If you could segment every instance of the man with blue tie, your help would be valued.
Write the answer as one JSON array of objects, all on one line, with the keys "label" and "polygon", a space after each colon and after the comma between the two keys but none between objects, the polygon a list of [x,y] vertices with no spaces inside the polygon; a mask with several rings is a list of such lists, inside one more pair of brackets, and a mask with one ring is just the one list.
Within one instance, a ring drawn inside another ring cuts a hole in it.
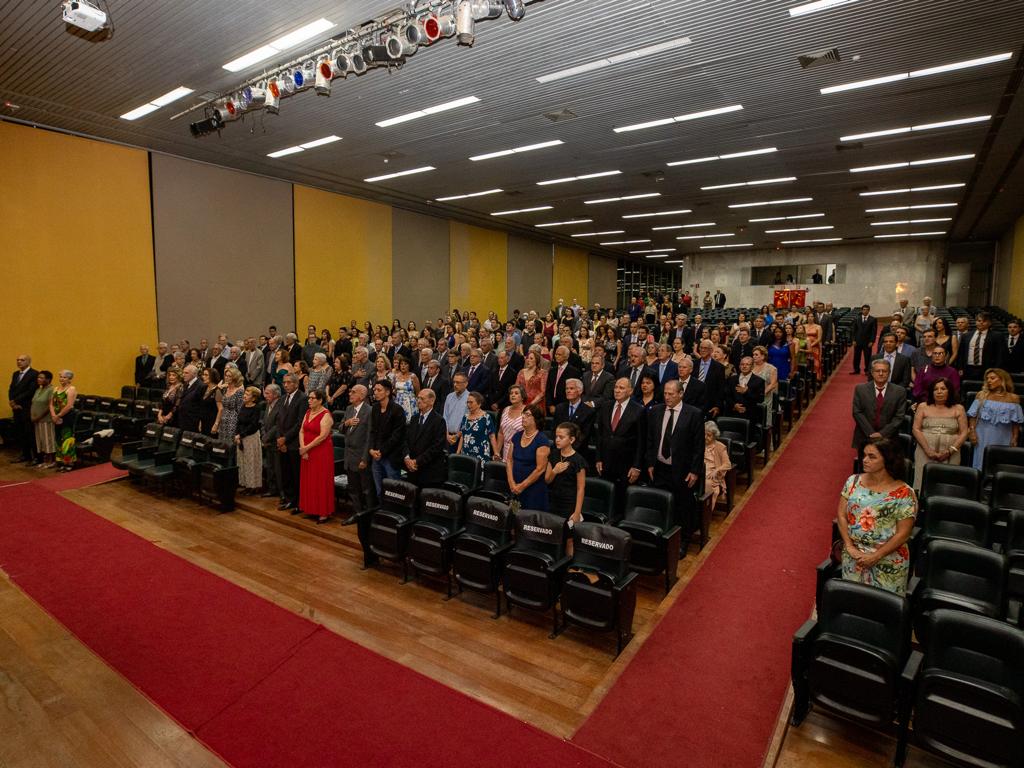
[{"label": "man with blue tie", "polygon": [[583,384],[581,380],[576,378],[570,378],[565,383],[565,392],[566,400],[554,408],[554,426],[567,422],[576,424],[580,431],[581,435],[575,446],[589,462],[593,462],[594,457],[589,448],[592,432],[597,414],[596,409],[588,405],[582,400],[583,390]]},{"label": "man with blue tie", "polygon": [[705,339],[700,342],[699,351],[699,356],[694,359],[694,374],[705,386],[705,402],[708,418],[715,419],[720,412],[723,404],[725,392],[725,368],[721,363],[711,358],[714,345],[710,340]]},{"label": "man with blue tie", "polygon": [[404,463],[408,479],[419,488],[439,486],[445,482],[447,475],[446,461],[447,453],[446,425],[443,417],[434,411],[435,393],[431,389],[423,387],[417,395],[417,411],[409,422],[406,431],[406,452]]},{"label": "man with blue tie", "polygon": [[671,348],[666,344],[660,344],[658,348],[658,362],[653,366],[658,375],[658,381],[659,389],[663,387],[666,382],[672,380],[678,380],[679,376],[678,364],[671,360]]}]

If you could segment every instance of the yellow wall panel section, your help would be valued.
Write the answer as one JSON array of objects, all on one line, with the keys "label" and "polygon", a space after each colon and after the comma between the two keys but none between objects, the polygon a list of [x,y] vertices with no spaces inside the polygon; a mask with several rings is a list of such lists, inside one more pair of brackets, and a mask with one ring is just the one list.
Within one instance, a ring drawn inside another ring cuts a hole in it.
[{"label": "yellow wall panel section", "polygon": [[390,206],[296,185],[294,189],[294,233],[296,325],[301,336],[309,323],[336,332],[338,326],[355,319],[361,324],[366,320],[390,327],[392,318],[392,210]]},{"label": "yellow wall panel section", "polygon": [[[27,127],[0,122],[0,145],[5,149],[0,179],[0,219],[3,223],[4,331],[0,338],[0,366],[9,378],[18,353],[29,353],[36,369],[71,369],[75,374],[74,384],[84,394],[119,395],[121,385],[132,383],[138,344],[147,342],[155,353],[157,331],[148,160],[147,152]],[[6,397],[0,401],[0,415],[10,415]]]},{"label": "yellow wall panel section", "polygon": [[1024,316],[1024,215],[1017,220],[1013,237],[1012,263],[1007,310],[1018,316]]},{"label": "yellow wall panel section", "polygon": [[574,299],[584,307],[588,306],[589,278],[589,255],[587,251],[570,247],[554,245],[551,306],[557,306],[560,298],[564,300],[566,306],[571,306]]},{"label": "yellow wall panel section", "polygon": [[481,320],[487,317],[488,312],[495,311],[500,319],[504,319],[507,313],[507,268],[508,246],[507,237],[505,233],[456,222],[450,222],[450,299],[453,308],[476,311]]}]

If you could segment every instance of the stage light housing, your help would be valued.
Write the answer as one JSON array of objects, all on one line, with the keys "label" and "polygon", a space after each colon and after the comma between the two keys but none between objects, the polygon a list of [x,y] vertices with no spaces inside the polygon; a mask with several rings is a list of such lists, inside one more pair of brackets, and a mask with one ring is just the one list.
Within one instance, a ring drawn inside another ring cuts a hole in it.
[{"label": "stage light housing", "polygon": [[271,79],[267,84],[265,100],[264,106],[267,112],[278,115],[279,111],[280,100],[282,93],[279,82],[275,79]]},{"label": "stage light housing", "polygon": [[242,111],[240,103],[235,100],[234,97],[229,97],[215,104],[213,111],[219,120],[221,124],[236,120],[241,117]]},{"label": "stage light housing", "polygon": [[243,110],[248,111],[261,108],[265,105],[266,99],[266,84],[262,82],[256,85],[247,86],[241,90],[239,97]]},{"label": "stage light housing", "polygon": [[361,53],[357,50],[350,50],[338,53],[334,58],[333,63],[336,76],[346,77],[350,74],[360,75],[366,71],[366,64]]},{"label": "stage light housing", "polygon": [[472,46],[475,41],[475,21],[496,18],[504,12],[505,7],[501,0],[460,0],[456,9],[456,29],[459,45]]},{"label": "stage light housing", "polygon": [[190,124],[190,131],[194,138],[198,138],[220,130],[224,125],[216,110],[214,110],[213,114],[209,117],[201,121],[194,122]]},{"label": "stage light housing", "polygon": [[424,44],[429,44],[438,40],[441,36],[440,23],[436,15],[429,14],[418,20],[424,40]]},{"label": "stage light housing", "polygon": [[301,67],[294,70],[292,76],[295,86],[294,92],[297,93],[311,88],[315,85],[317,72],[315,64],[311,61],[307,61]]},{"label": "stage light housing", "polygon": [[334,73],[332,64],[330,60],[325,58],[318,63],[316,67],[316,71],[314,89],[318,95],[330,96],[331,90],[331,83]]},{"label": "stage light housing", "polygon": [[505,9],[510,19],[517,21],[524,17],[525,13],[525,5],[523,0],[504,0]]},{"label": "stage light housing", "polygon": [[370,44],[362,47],[361,54],[363,60],[367,67],[387,66],[393,63],[393,59],[389,54],[387,46],[383,44]]}]

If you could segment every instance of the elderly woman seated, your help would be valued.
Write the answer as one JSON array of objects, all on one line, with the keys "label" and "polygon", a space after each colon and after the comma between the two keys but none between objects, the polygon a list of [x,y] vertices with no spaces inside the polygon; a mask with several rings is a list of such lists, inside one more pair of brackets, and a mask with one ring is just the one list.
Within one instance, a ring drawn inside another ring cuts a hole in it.
[{"label": "elderly woman seated", "polygon": [[719,495],[726,490],[726,474],[732,467],[727,448],[718,439],[721,433],[714,421],[707,421],[704,426],[705,442],[705,491],[712,494],[711,509],[715,508]]}]

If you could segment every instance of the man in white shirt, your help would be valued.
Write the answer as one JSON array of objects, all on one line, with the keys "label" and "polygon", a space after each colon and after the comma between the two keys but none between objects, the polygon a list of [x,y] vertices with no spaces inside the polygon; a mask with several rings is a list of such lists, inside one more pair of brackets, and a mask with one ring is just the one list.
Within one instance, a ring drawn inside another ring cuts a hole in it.
[{"label": "man in white shirt", "polygon": [[468,378],[465,372],[460,371],[454,374],[452,381],[453,390],[447,395],[443,410],[443,415],[446,425],[449,446],[449,450],[453,450],[457,444],[461,431],[462,420],[466,413],[468,405]]}]

